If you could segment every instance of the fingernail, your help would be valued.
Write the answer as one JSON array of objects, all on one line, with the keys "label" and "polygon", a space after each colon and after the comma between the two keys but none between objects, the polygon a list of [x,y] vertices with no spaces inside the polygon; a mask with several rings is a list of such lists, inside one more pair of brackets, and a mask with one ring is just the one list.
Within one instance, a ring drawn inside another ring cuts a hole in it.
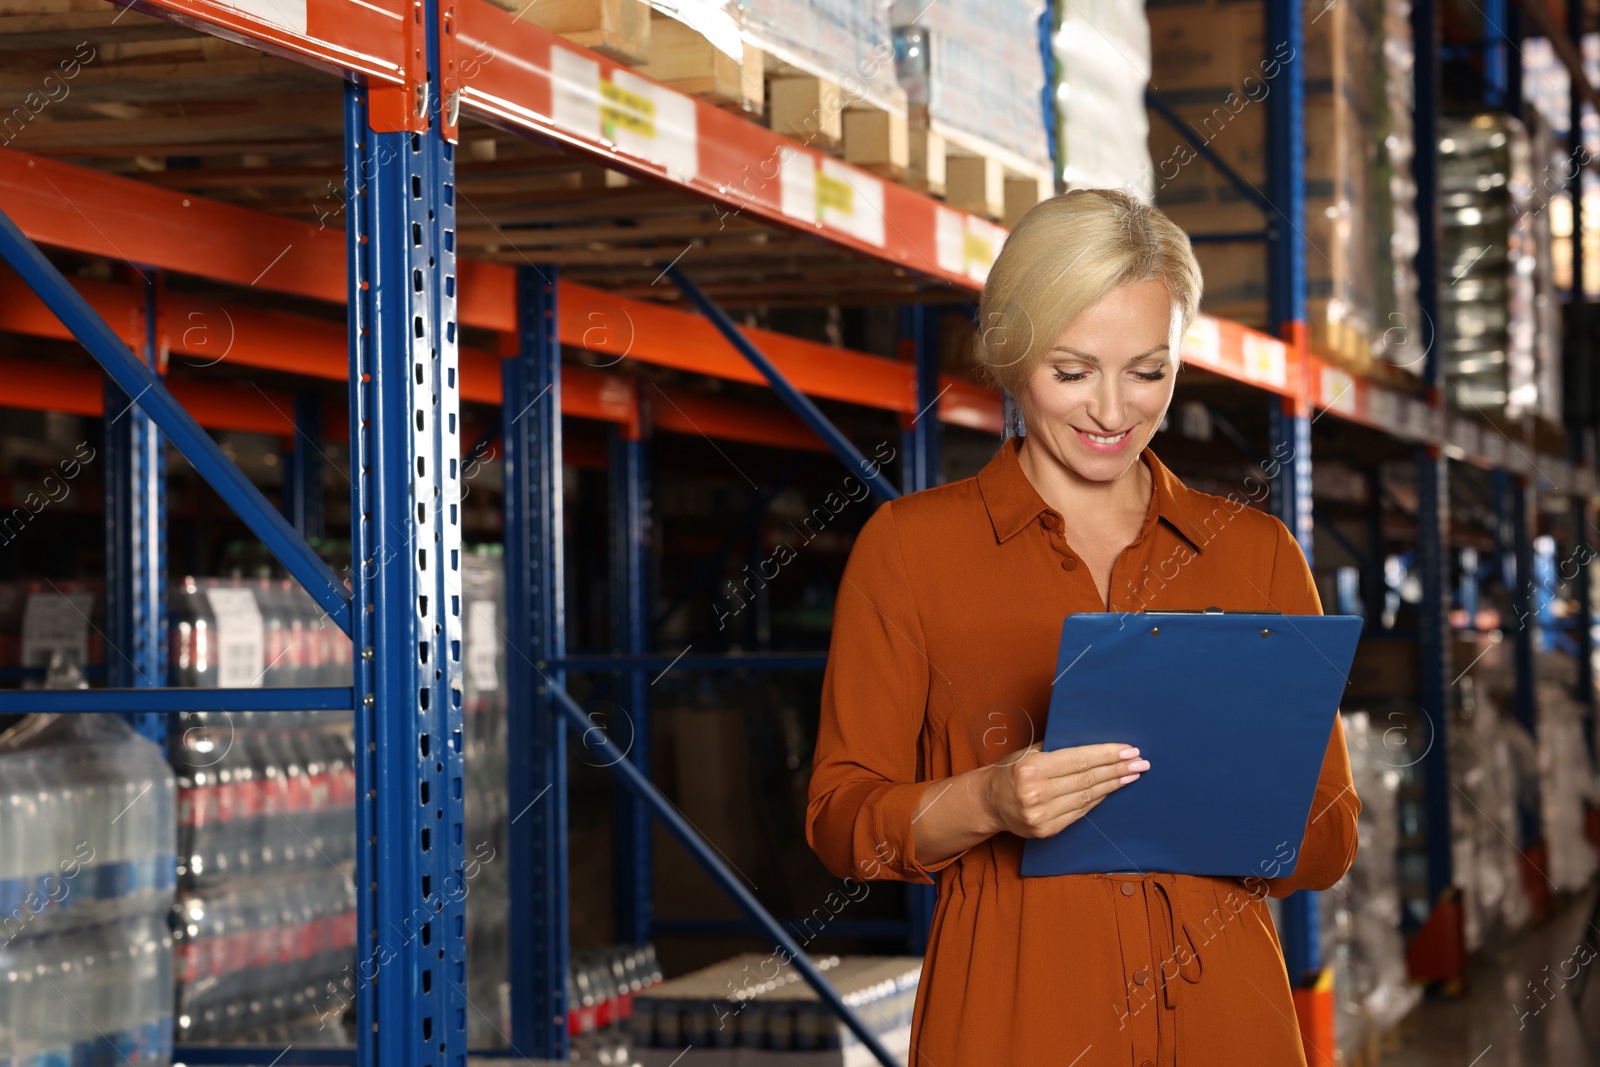
[{"label": "fingernail", "polygon": [[1126,775],[1119,779],[1119,784],[1128,784],[1138,779],[1141,775],[1137,773]]},{"label": "fingernail", "polygon": [[1135,772],[1140,772],[1150,769],[1150,764],[1148,760],[1140,759],[1129,765],[1128,770]]},{"label": "fingernail", "polygon": [[1119,751],[1119,759],[1131,759],[1138,756],[1140,749],[1133,747],[1129,747]]}]

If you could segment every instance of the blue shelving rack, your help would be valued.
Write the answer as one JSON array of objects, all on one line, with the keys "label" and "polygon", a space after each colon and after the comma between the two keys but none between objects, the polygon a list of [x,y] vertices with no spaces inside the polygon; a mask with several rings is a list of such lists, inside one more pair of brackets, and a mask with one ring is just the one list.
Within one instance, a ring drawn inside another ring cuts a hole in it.
[{"label": "blue shelving rack", "polygon": [[[106,375],[109,645],[107,690],[0,692],[0,711],[101,711],[127,715],[146,736],[161,738],[169,713],[187,710],[353,710],[357,743],[358,1045],[353,1052],[298,1050],[278,1062],[462,1067],[467,1053],[462,867],[460,405],[457,298],[454,108],[439,0],[417,5],[418,107],[426,129],[378,133],[369,91],[356,78],[345,89],[347,231],[351,558],[341,578],[305,542],[322,534],[321,446],[323,412],[314,393],[298,396],[284,516],[231,463],[165,387],[154,315],[161,273],[143,269],[144,345],[131,351],[10,220],[0,213],[0,253],[92,354]],[[653,653],[648,404],[635,395],[636,419],[611,433],[615,654],[569,654],[565,646],[557,268],[529,264],[516,274],[517,353],[503,364],[508,673],[512,915],[512,1020],[518,1054],[563,1059],[567,1051],[566,766],[569,743],[585,744],[619,779],[618,936],[640,943],[662,928],[651,913],[649,821],[660,820],[746,913],[746,924],[794,956],[797,967],[883,1064],[891,1057],[813,968],[782,924],[769,916],[649,781],[649,677],[671,664],[694,669],[817,669],[818,654],[671,657]],[[164,445],[171,442],[355,643],[351,685],[310,689],[194,690],[165,687]],[[882,501],[940,481],[936,309],[916,304],[901,313],[902,354],[916,364],[917,414],[902,418],[903,484],[893,485],[677,266],[663,265],[666,276]],[[1272,281],[1271,318],[1291,343],[1305,344],[1304,121],[1302,72],[1287,63],[1269,97],[1269,190],[1254,189],[1195,137],[1195,148],[1268,215],[1263,232],[1197,235],[1196,241],[1264,242]],[[1449,709],[1447,590],[1448,460],[1436,445],[1417,445],[1423,708],[1436,729],[1427,757],[1431,896],[1451,886],[1444,731]],[[1272,507],[1312,555],[1311,412],[1273,399],[1268,443],[1280,468]],[[1416,154],[1426,398],[1438,405],[1436,159],[1428,150]],[[1414,0],[1417,144],[1437,144],[1438,48],[1435,0]],[[575,672],[621,672],[631,734],[623,746],[566,692]],[[1321,971],[1314,895],[1298,894],[1286,903],[1285,960],[1297,981]],[[1267,36],[1302,51],[1302,7],[1294,0],[1269,0]],[[912,887],[909,924],[871,928],[925,946],[932,889]],[[185,1062],[267,1063],[277,1050],[188,1049]],[[1504,99],[1514,99],[1515,55],[1498,59]],[[1505,471],[1506,506],[1526,508],[1526,487]],[[1517,581],[1531,571],[1518,544]]]}]

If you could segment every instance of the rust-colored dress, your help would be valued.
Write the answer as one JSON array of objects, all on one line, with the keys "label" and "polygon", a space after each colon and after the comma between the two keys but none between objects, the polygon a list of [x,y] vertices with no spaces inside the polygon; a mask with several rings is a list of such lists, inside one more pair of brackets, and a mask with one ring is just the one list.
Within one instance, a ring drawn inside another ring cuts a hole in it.
[{"label": "rust-colored dress", "polygon": [[[1108,606],[1060,532],[1060,519],[1031,485],[1015,454],[1023,439],[1013,437],[975,477],[904,497],[876,509],[853,545],[836,603],[807,817],[808,840],[836,877],[937,881],[938,898],[914,1016],[911,1067],[978,1067],[1031,1064],[1076,1067],[1286,1067],[1305,1063],[1288,977],[1263,891],[1281,897],[1297,889],[1327,889],[1343,875],[1356,855],[1358,811],[1341,725],[1332,732],[1294,875],[1262,882],[1168,874],[1020,877],[1021,839],[1005,832],[938,864],[917,863],[912,815],[929,782],[994,762],[1042,737],[1063,615],[1080,611],[1206,608],[1320,615],[1321,604],[1303,553],[1279,519],[1253,507],[1247,487],[1227,498],[1190,490],[1145,449],[1155,488],[1139,534],[1114,562]],[[1271,763],[1273,752],[1240,753],[1242,765]]]}]

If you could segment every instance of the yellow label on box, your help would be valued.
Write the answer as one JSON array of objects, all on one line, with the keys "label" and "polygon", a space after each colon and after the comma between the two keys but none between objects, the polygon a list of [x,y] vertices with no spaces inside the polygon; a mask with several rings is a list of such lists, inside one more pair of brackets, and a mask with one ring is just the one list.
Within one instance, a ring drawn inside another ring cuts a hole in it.
[{"label": "yellow label on box", "polygon": [[819,171],[815,177],[815,190],[817,211],[820,218],[826,208],[848,215],[853,215],[854,190],[850,184]]},{"label": "yellow label on box", "polygon": [[607,139],[614,139],[617,129],[623,129],[641,136],[654,138],[656,132],[655,123],[655,105],[652,100],[621,88],[609,80],[603,78],[600,82],[600,95],[603,102],[600,106],[602,129]]},{"label": "yellow label on box", "polygon": [[993,248],[991,243],[986,239],[969,231],[964,234],[963,246],[964,260],[965,264],[969,266],[975,263],[987,268],[993,264]]}]

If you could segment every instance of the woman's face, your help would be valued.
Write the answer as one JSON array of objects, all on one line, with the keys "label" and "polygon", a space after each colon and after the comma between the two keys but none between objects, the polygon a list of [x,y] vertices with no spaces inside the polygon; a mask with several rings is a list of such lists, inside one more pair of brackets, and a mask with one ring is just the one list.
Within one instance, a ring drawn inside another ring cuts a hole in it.
[{"label": "woman's face", "polygon": [[1148,280],[1119,286],[1079,314],[1057,337],[1018,399],[1031,443],[1044,446],[1065,468],[1087,481],[1112,481],[1127,471],[1159,427],[1173,396],[1175,361],[1168,348],[1173,301],[1163,282]]}]

